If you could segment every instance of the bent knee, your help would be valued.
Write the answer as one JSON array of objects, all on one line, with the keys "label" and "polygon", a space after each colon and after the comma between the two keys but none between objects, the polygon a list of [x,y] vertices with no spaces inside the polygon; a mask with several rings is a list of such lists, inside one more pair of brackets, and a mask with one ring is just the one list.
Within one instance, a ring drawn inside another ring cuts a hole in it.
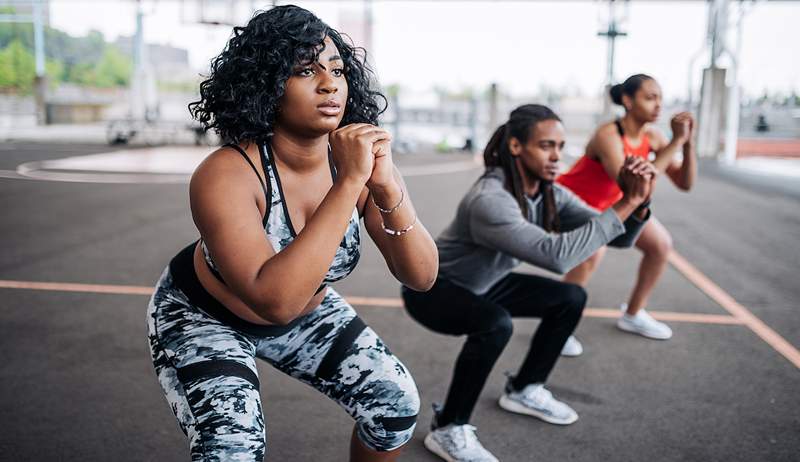
[{"label": "bent knee", "polygon": [[578,284],[566,284],[565,291],[565,295],[566,301],[565,305],[568,310],[576,315],[580,316],[586,304],[588,297],[586,290]]},{"label": "bent knee", "polygon": [[513,333],[513,324],[511,316],[507,313],[503,312],[494,319],[491,325],[491,331],[494,337],[504,345]]},{"label": "bent knee", "polygon": [[579,319],[583,314],[583,310],[586,305],[586,303],[588,296],[585,289],[577,284],[565,284],[563,296],[564,301],[561,306],[560,315],[563,316],[568,316],[571,318]]},{"label": "bent knee", "polygon": [[500,310],[497,314],[489,319],[484,319],[481,323],[482,330],[469,334],[470,341],[479,341],[484,348],[502,351],[505,347],[513,333],[513,323],[511,317],[507,312]]},{"label": "bent knee", "polygon": [[417,414],[411,415],[381,416],[370,419],[365,419],[357,423],[357,434],[362,443],[370,449],[383,452],[397,449],[403,446],[412,438],[417,420]]},{"label": "bent knee", "polygon": [[671,235],[665,228],[661,228],[646,239],[642,242],[639,245],[642,251],[648,254],[666,258],[672,249],[673,247],[673,240]]},{"label": "bent knee", "polygon": [[374,395],[382,398],[377,402],[364,406],[366,412],[357,421],[357,434],[360,440],[368,447],[376,451],[390,451],[401,447],[412,438],[420,408],[420,398],[415,384],[410,378],[404,383],[386,382],[379,387],[373,389]]},{"label": "bent knee", "polygon": [[659,242],[660,251],[666,255],[673,249],[673,240],[671,235],[669,232],[665,232],[661,238]]}]

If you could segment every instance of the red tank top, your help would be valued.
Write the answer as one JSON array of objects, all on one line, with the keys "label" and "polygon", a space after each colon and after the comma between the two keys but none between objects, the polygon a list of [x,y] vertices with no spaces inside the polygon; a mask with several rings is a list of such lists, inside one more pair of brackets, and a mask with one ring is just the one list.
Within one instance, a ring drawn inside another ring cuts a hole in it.
[{"label": "red tank top", "polygon": [[[571,167],[569,171],[559,176],[555,181],[569,189],[591,206],[601,211],[605,210],[622,198],[623,194],[616,182],[616,178],[610,178],[599,161],[584,155]],[[643,136],[639,146],[632,147],[625,136],[620,123],[616,121],[623,143],[625,157],[636,156],[648,160],[651,148],[647,135]]]}]

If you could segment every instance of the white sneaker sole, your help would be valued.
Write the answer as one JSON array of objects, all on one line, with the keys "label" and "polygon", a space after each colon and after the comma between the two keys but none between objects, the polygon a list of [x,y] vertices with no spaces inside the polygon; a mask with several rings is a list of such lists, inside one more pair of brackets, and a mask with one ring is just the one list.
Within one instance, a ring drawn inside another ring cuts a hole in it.
[{"label": "white sneaker sole", "polygon": [[560,419],[527,407],[509,398],[504,394],[499,400],[498,404],[503,409],[514,413],[531,416],[552,424],[559,425],[569,425],[578,420],[577,414],[568,419]]},{"label": "white sneaker sole", "polygon": [[444,460],[448,462],[457,462],[457,460],[451,457],[438,443],[433,437],[431,433],[428,433],[424,439],[424,445],[429,451],[438,456]]},{"label": "white sneaker sole", "polygon": [[660,334],[646,331],[642,331],[619,320],[616,324],[617,328],[623,331],[639,335],[648,338],[658,340],[667,340],[672,337],[672,333],[670,332],[667,334]]}]

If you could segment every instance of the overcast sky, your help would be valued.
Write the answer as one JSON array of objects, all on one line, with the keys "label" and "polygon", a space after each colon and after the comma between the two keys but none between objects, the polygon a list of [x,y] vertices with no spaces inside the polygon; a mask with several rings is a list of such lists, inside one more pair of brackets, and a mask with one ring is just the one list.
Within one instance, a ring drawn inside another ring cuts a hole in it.
[{"label": "overcast sky", "polygon": [[[380,82],[421,89],[439,85],[456,90],[467,87],[482,88],[494,81],[515,94],[532,94],[542,87],[578,89],[585,94],[596,94],[606,81],[607,41],[596,33],[606,26],[607,2],[476,2],[413,2],[376,0],[372,8],[374,23],[372,53]],[[618,40],[615,70],[618,80],[638,71],[650,74],[659,79],[667,98],[686,97],[691,59],[703,49],[707,24],[707,3],[698,1],[633,1],[627,10],[627,21],[621,26],[629,35]],[[746,94],[800,91],[800,26],[800,2],[761,2],[757,2],[745,17],[740,62],[740,82]],[[191,64],[201,71],[223,48],[230,34],[230,27],[197,25],[193,1],[145,1],[145,35],[147,42],[169,44],[189,50]],[[100,30],[110,42],[120,35],[131,35],[135,28],[135,3],[131,1],[103,1],[51,0],[51,25],[75,35],[84,35],[91,29]],[[298,1],[293,3],[306,7],[334,27],[352,35],[357,42],[363,40],[364,1]],[[239,0],[234,11],[235,19],[244,23],[250,15],[250,5],[267,6],[272,3]],[[698,55],[691,79],[698,86],[700,68],[708,64],[708,53]]]}]

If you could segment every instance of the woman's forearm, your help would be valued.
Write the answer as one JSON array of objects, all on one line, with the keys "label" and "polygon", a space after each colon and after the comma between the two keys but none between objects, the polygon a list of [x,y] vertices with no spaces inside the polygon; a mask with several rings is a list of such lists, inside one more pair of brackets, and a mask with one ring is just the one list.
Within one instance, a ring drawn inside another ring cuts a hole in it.
[{"label": "woman's forearm", "polygon": [[397,208],[390,212],[380,212],[384,228],[380,247],[389,268],[393,275],[403,284],[415,290],[422,291],[429,289],[435,281],[438,271],[438,251],[432,238],[419,220],[408,193],[400,181],[385,188],[374,188],[369,192],[378,206],[384,210],[390,210],[399,204]]},{"label": "woman's forearm", "polygon": [[657,152],[653,164],[659,172],[665,172],[672,163],[674,155],[680,147],[684,144],[682,140],[673,138],[665,147]]},{"label": "woman's forearm", "polygon": [[683,151],[683,159],[680,172],[682,177],[682,181],[680,185],[681,189],[687,191],[691,189],[694,183],[697,173],[697,163],[694,143],[690,141],[684,144]]},{"label": "woman's forearm", "polygon": [[697,172],[697,161],[694,146],[690,141],[683,145],[683,159],[680,166],[673,164],[668,167],[667,172],[669,178],[678,188],[684,191],[689,191],[692,187],[696,178]]},{"label": "woman's forearm", "polygon": [[390,268],[391,272],[399,282],[417,291],[426,291],[432,287],[438,274],[438,251],[432,238],[422,224],[418,222],[414,229],[405,235],[397,237],[387,246],[391,255],[387,259],[391,261]]}]

